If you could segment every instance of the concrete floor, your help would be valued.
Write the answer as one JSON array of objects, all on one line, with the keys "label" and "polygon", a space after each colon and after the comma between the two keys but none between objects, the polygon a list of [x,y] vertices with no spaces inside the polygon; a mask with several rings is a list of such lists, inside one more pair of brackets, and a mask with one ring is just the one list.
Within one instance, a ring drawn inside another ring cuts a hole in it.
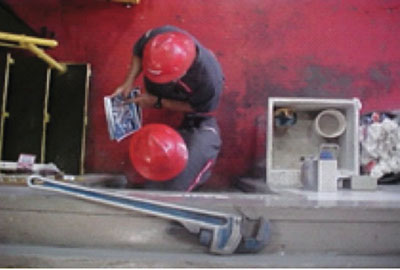
[{"label": "concrete floor", "polygon": [[258,255],[248,255],[218,256],[206,254],[180,253],[180,254],[164,252],[160,253],[141,251],[133,252],[127,249],[71,248],[32,246],[0,245],[0,267],[19,267],[73,268],[77,267],[82,268],[97,268],[101,267],[114,268],[194,268],[198,267],[215,268],[276,268],[274,267],[283,268],[289,267],[302,268],[344,267],[348,268],[357,267],[372,267],[376,268],[385,267],[391,268],[400,266],[400,260],[399,256],[395,254],[377,255],[351,255],[332,253],[284,253],[282,252],[260,256]]}]

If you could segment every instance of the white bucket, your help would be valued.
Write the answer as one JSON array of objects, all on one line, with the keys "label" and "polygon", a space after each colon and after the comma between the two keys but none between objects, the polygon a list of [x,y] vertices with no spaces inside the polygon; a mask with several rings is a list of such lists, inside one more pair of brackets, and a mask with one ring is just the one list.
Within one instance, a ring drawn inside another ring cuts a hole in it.
[{"label": "white bucket", "polygon": [[318,114],[314,122],[314,127],[317,134],[325,138],[335,138],[343,134],[346,128],[347,123],[344,115],[338,110],[329,109],[323,111]]}]

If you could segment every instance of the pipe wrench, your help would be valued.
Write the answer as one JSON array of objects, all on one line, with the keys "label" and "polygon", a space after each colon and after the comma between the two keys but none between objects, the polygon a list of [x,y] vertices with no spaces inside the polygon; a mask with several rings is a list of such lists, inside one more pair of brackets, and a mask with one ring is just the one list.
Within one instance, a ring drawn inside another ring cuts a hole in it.
[{"label": "pipe wrench", "polygon": [[36,189],[46,190],[65,194],[90,201],[130,210],[178,222],[184,226],[189,232],[198,236],[201,244],[209,247],[210,253],[216,254],[251,253],[255,253],[259,251],[267,245],[270,234],[270,228],[269,223],[264,218],[254,219],[250,219],[242,215],[223,213],[177,205],[160,201],[128,196],[105,190],[86,187],[74,184],[59,181],[37,175],[32,175],[27,178],[27,183],[29,187]]}]

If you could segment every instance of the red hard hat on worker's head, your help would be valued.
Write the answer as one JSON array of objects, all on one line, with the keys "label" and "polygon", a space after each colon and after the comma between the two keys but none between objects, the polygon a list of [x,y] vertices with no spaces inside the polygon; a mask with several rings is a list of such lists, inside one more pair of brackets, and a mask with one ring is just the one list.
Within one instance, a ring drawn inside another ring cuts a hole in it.
[{"label": "red hard hat on worker's head", "polygon": [[156,83],[165,83],[170,82],[183,76],[191,66],[196,56],[196,48],[194,40],[186,34],[179,32],[167,32],[155,36],[147,43],[144,49],[142,62],[144,74],[148,79]]},{"label": "red hard hat on worker's head", "polygon": [[136,132],[132,137],[130,143],[129,152],[131,161],[136,170],[144,177],[147,179],[157,181],[164,181],[169,180],[181,173],[187,164],[188,157],[188,153],[186,145],[183,139],[177,131],[166,125],[162,124],[148,124]]}]

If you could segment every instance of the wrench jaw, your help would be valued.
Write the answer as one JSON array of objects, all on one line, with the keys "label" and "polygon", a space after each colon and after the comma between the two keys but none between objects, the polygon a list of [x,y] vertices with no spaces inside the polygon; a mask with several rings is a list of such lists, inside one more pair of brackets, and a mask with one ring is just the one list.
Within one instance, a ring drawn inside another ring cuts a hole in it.
[{"label": "wrench jaw", "polygon": [[240,230],[242,221],[240,216],[232,215],[221,215],[220,218],[225,218],[225,223],[222,225],[212,225],[207,223],[203,223],[202,225],[184,222],[180,222],[189,232],[198,235],[200,244],[209,247],[209,252],[215,254],[223,255],[230,254],[234,253],[234,252],[240,243],[242,238]]},{"label": "wrench jaw", "polygon": [[239,216],[231,216],[227,218],[227,223],[223,226],[218,227],[214,231],[212,242],[210,246],[210,252],[213,253],[223,255],[229,254],[233,254],[239,245],[241,241],[242,237],[241,232],[241,222],[242,218]]},{"label": "wrench jaw", "polygon": [[224,255],[236,253],[256,253],[260,251],[269,243],[270,235],[270,224],[262,217],[258,219],[249,219],[245,217],[233,216],[229,216],[225,225],[207,229],[203,228],[199,229],[199,239],[201,244],[209,247],[210,253],[221,255]]},{"label": "wrench jaw", "polygon": [[242,240],[236,250],[236,253],[256,253],[262,250],[269,243],[271,231],[270,233],[270,224],[267,220],[262,217],[258,219],[251,219],[244,217],[241,228]]}]

